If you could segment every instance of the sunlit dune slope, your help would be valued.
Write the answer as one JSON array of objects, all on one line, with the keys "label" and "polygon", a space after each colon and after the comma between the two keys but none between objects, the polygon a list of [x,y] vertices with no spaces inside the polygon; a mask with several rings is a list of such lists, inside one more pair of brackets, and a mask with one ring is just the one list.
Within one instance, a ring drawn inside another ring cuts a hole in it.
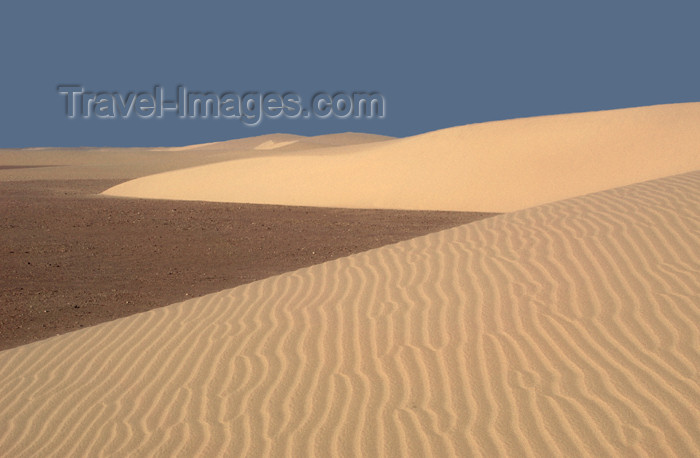
[{"label": "sunlit dune slope", "polygon": [[118,185],[106,191],[107,195],[153,198],[342,207],[450,210],[499,212],[510,211],[593,192],[694,170],[700,168],[700,102],[518,119],[455,127],[406,138],[363,144],[310,150],[302,148],[289,154],[266,157],[252,157],[145,177]]},{"label": "sunlit dune slope", "polygon": [[0,352],[0,456],[42,456],[487,456],[700,456],[700,232],[700,172],[694,172],[509,213],[303,269],[32,344]]}]

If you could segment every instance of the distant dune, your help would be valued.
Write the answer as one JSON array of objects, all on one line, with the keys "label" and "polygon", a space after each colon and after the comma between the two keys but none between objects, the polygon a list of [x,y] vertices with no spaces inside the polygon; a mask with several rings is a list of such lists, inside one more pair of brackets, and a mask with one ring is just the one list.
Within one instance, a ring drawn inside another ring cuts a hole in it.
[{"label": "distant dune", "polygon": [[694,172],[514,212],[300,270],[0,353],[0,456],[440,456],[700,456],[700,309],[700,172]]},{"label": "distant dune", "polygon": [[[0,181],[100,179],[130,179],[157,173],[248,157],[278,156],[302,150],[309,154],[313,151],[343,144],[353,145],[383,141],[393,138],[377,135],[353,133],[344,133],[310,137],[288,134],[272,134],[226,141],[174,147],[130,148],[92,147],[70,148],[44,148],[0,149]],[[29,170],[38,167],[43,169]]]},{"label": "distant dune", "polygon": [[341,146],[357,144],[364,144],[384,141],[388,140],[392,140],[395,138],[386,136],[373,134],[349,132],[344,133],[328,134],[310,137],[306,140],[309,143],[315,143],[328,146]]},{"label": "distant dune", "polygon": [[689,171],[700,168],[700,103],[686,103],[596,112],[527,118],[455,127],[406,138],[369,143],[309,149],[309,141],[291,143],[289,153],[281,157],[255,156],[144,177],[118,185],[106,191],[106,195],[151,198],[361,208],[382,208],[500,212],[521,209],[549,202]]}]

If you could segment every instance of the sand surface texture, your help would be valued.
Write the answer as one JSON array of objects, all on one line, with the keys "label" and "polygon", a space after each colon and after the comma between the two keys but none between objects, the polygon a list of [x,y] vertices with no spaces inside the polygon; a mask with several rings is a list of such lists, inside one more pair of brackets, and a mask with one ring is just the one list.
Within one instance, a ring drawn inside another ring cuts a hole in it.
[{"label": "sand surface texture", "polygon": [[271,148],[279,141],[283,148],[295,148],[284,155],[250,157],[144,177],[118,185],[105,192],[109,195],[120,196],[229,202],[338,207],[499,212],[512,211],[580,195],[700,169],[700,103],[686,103],[586,113],[527,118],[455,127],[406,138],[361,144],[308,149],[302,141],[286,145],[289,138],[281,137],[262,146]]},{"label": "sand surface texture", "polygon": [[0,456],[138,456],[158,453],[162,456],[645,456],[698,456],[700,452],[700,331],[700,172],[692,172],[505,214],[299,270],[6,351],[0,353]]}]

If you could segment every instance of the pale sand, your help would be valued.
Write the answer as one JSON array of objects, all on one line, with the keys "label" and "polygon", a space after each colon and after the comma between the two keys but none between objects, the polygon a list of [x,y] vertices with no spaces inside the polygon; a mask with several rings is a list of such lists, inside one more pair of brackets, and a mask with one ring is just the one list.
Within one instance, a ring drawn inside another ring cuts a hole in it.
[{"label": "pale sand", "polygon": [[311,156],[302,149],[283,157],[253,157],[140,178],[111,188],[105,194],[119,196],[229,202],[336,207],[499,212],[512,211],[593,192],[694,170],[700,167],[700,102],[586,113],[527,118],[455,127],[407,138],[358,145],[315,149]]},{"label": "pale sand", "polygon": [[273,134],[226,141],[176,147],[132,148],[87,147],[81,148],[44,148],[0,149],[0,181],[99,179],[130,179],[157,173],[190,167],[250,157],[280,156],[302,150],[309,154],[318,149],[345,144],[352,145],[385,141],[393,138],[378,135],[349,133],[309,137],[287,134]]},{"label": "pale sand", "polygon": [[276,149],[291,145],[298,142],[297,140],[285,141],[280,142],[276,142],[272,140],[269,140],[259,145],[254,148],[256,150],[269,150]]},{"label": "pale sand", "polygon": [[693,172],[506,214],[300,270],[0,353],[0,450],[1,456],[284,456],[700,456],[700,172]]}]

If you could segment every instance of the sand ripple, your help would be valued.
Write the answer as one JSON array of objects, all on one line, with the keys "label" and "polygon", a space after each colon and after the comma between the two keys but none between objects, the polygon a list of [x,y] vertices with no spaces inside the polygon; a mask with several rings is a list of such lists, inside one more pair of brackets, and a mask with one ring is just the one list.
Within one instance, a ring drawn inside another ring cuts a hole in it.
[{"label": "sand ripple", "polygon": [[0,353],[0,456],[130,456],[159,454],[189,456],[698,456],[700,452],[700,172],[693,172],[511,213],[297,271]]}]

